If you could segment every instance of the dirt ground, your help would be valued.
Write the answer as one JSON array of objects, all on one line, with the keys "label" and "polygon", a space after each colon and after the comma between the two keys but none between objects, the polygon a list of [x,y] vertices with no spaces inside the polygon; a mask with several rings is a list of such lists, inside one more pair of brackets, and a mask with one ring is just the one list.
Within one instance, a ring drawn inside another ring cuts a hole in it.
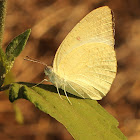
[{"label": "dirt ground", "polygon": [[[35,0],[31,1],[27,0],[8,0],[7,11],[3,46],[4,50],[11,39],[27,29],[31,27],[32,31],[29,40],[24,50],[16,60],[12,70],[16,81],[32,82],[37,83],[41,81],[44,77],[43,71],[44,67],[36,64],[25,61],[22,59],[27,55],[45,62],[49,65],[51,65],[56,51],[62,41],[68,33],[76,24],[80,20],[88,13],[94,9],[101,6],[108,5],[113,10],[115,17],[115,47],[118,63],[118,69],[117,76],[112,86],[110,91],[105,98],[98,102],[119,121],[119,127],[124,134],[128,137],[128,140],[140,140],[140,64],[140,1],[138,0],[99,0]],[[29,101],[23,100],[18,100],[16,104],[21,111],[24,119],[24,124],[22,125],[17,122],[15,116],[15,107],[9,102],[7,94],[1,93],[0,98],[0,139],[3,140],[71,140],[73,139],[64,127],[64,126],[48,115],[40,111],[32,105]]]}]

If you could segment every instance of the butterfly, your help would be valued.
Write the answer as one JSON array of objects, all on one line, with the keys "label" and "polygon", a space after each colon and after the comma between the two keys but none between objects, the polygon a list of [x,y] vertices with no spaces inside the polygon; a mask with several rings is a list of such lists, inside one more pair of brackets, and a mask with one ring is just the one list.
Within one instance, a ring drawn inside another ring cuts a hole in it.
[{"label": "butterfly", "polygon": [[[49,66],[42,62],[38,61],[38,63],[44,64],[46,67],[44,71],[46,76],[48,76],[49,81],[55,86],[59,95],[59,88],[63,89],[66,96],[70,103],[71,103],[67,95],[67,92],[83,98],[89,98],[95,100],[101,100],[108,92],[116,75],[117,69],[117,64],[116,55],[114,49],[114,19],[113,14],[111,10],[108,6],[103,6],[92,11],[81,20],[71,31],[62,42],[57,51],[53,63],[53,67]],[[28,58],[27,60],[37,62],[36,60],[32,60]],[[42,82],[46,80],[45,78]]]}]

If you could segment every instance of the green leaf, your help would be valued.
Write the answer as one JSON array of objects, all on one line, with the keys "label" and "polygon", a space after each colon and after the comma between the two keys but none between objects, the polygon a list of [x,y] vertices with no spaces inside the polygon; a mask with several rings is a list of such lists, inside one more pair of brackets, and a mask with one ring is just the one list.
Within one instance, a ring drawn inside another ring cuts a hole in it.
[{"label": "green leaf", "polygon": [[27,30],[18,36],[13,39],[9,44],[6,49],[6,53],[7,59],[9,62],[9,71],[13,65],[13,63],[15,59],[21,52],[24,48],[25,46],[31,31],[31,29],[29,29]]},{"label": "green leaf", "polygon": [[63,99],[64,100],[60,99],[59,95],[57,94],[56,89],[54,86],[50,85],[42,85],[42,84],[37,87],[32,87],[33,85],[28,83],[24,83],[16,84],[16,83],[11,85],[9,94],[9,98],[11,102],[13,102],[18,99],[23,98],[28,100],[31,102],[38,108],[42,111],[48,114],[57,120],[64,125],[73,137],[76,140],[126,140],[126,138],[118,128],[118,123],[116,119],[114,118],[98,104],[98,102],[93,100],[87,99],[82,99],[70,94],[67,95],[72,103],[72,105],[69,103],[62,90],[60,90],[61,95]]},{"label": "green leaf", "polygon": [[31,31],[29,28],[28,30],[27,30],[23,33],[13,39],[9,44],[6,49],[6,55],[3,51],[1,47],[0,48],[0,87],[2,86],[5,78],[5,75],[9,72],[13,65],[15,59],[21,52],[24,48],[25,46]]}]

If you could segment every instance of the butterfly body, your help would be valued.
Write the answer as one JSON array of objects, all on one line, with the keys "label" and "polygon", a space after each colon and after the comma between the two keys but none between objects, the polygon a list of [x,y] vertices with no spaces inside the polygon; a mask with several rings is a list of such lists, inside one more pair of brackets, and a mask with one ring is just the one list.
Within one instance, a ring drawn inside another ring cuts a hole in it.
[{"label": "butterfly body", "polygon": [[63,88],[64,84],[66,87],[66,80],[63,78],[59,76],[54,72],[52,67],[50,66],[49,66],[45,68],[44,71],[45,75],[48,76],[49,80],[49,82],[50,82],[54,85],[59,88]]}]

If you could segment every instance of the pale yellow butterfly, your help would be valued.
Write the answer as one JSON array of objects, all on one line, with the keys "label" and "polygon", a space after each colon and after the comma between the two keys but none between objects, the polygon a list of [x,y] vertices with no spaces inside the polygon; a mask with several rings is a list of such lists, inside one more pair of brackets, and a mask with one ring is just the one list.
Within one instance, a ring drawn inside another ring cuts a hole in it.
[{"label": "pale yellow butterfly", "polygon": [[[72,30],[66,37],[58,49],[55,56],[53,63],[53,67],[48,66],[40,61],[39,63],[46,65],[45,72],[49,79],[52,84],[56,86],[58,94],[60,88],[64,90],[66,96],[67,96],[67,92],[83,98],[89,98],[95,100],[99,100],[107,94],[116,75],[117,68],[117,64],[116,57],[114,49],[114,25],[112,11],[108,6],[104,6],[96,9],[91,12],[82,19]],[[36,60],[25,59],[32,61],[36,62]],[[42,80],[45,81],[46,79]]]}]

